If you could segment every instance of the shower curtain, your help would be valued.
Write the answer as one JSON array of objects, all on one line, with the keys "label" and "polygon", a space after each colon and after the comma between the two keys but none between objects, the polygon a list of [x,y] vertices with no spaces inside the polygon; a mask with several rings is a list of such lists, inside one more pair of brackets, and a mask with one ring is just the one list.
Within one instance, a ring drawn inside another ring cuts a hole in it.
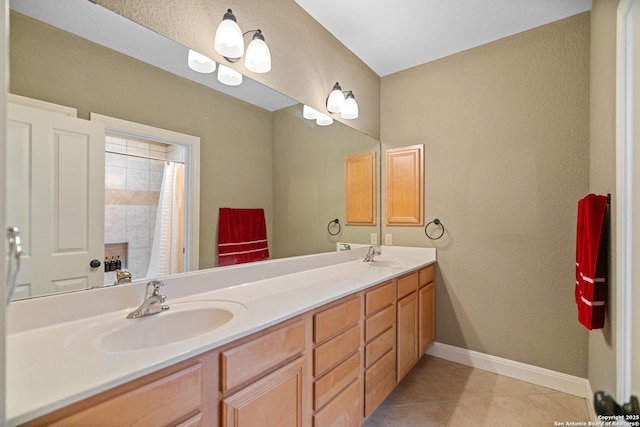
[{"label": "shower curtain", "polygon": [[164,172],[159,201],[147,278],[155,278],[166,275],[184,272],[184,164],[171,162],[165,162]]}]

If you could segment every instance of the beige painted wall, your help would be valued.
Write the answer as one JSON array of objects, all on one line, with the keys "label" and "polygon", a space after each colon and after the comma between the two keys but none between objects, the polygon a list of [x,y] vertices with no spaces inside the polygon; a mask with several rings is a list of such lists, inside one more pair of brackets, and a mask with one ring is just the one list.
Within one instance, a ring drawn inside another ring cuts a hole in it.
[{"label": "beige painted wall", "polygon": [[[229,66],[290,97],[324,112],[326,98],[335,82],[340,82],[344,90],[353,90],[359,105],[360,115],[359,119],[346,121],[351,126],[379,140],[379,118],[380,110],[379,85],[380,79],[375,73],[292,0],[273,0],[267,1],[229,0],[225,2],[213,2],[209,0],[195,0],[189,1],[173,0],[160,2],[156,0],[96,0],[95,2],[178,42]],[[272,57],[272,70],[266,74],[255,74],[245,69],[242,61],[231,65],[212,49],[215,32],[227,8],[232,9],[242,30],[261,29],[269,46]]]},{"label": "beige painted wall", "polygon": [[438,247],[436,340],[445,343],[586,378],[588,337],[585,329],[578,323],[574,299],[576,202],[589,191],[589,13],[582,14],[383,78],[381,82],[381,137],[383,149],[414,144],[425,144],[425,221],[439,218],[448,230],[443,239],[433,242],[426,238],[422,227],[383,227],[382,234],[392,233],[394,244]]},{"label": "beige painted wall", "polygon": [[[344,159],[346,155],[375,151],[378,160],[380,143],[376,140],[335,121],[331,126],[316,126],[315,121],[301,119],[303,107],[299,104],[274,112],[274,182],[276,190],[274,194],[274,252],[279,257],[332,251],[336,249],[336,242],[370,243],[370,233],[379,233],[379,224],[368,226],[345,225],[344,198]],[[340,220],[342,232],[336,236],[329,236],[326,225],[336,217]]]},{"label": "beige painted wall", "polygon": [[[611,226],[612,234],[611,245],[611,266],[615,265],[616,253],[616,211],[615,124],[616,104],[615,100],[616,84],[616,20],[617,0],[595,0],[592,5],[591,18],[591,43],[590,70],[591,74],[590,95],[590,192],[602,194],[612,193]],[[615,290],[616,272],[611,267],[607,313],[605,329],[589,332],[589,352],[588,377],[594,391],[603,390],[615,395],[616,390],[616,294]]]},{"label": "beige painted wall", "polygon": [[272,236],[273,194],[272,146],[273,121],[272,114],[267,111],[94,44],[65,32],[39,23],[29,18],[11,11],[10,56],[11,77],[10,91],[17,94],[77,108],[78,117],[88,119],[89,113],[93,112],[201,137],[201,187],[200,268],[210,267],[215,265],[218,215],[218,207],[261,207],[265,209],[268,235]]}]

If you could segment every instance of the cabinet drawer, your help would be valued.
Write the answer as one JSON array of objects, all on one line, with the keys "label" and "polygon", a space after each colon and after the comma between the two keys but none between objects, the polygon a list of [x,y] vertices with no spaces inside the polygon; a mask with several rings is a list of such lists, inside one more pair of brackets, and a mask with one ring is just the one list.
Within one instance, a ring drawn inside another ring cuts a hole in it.
[{"label": "cabinet drawer", "polygon": [[400,299],[414,291],[418,290],[418,273],[417,271],[397,279],[397,298]]},{"label": "cabinet drawer", "polygon": [[435,264],[423,268],[419,270],[419,286],[422,287],[428,284],[434,280],[435,270]]},{"label": "cabinet drawer", "polygon": [[395,324],[395,304],[388,307],[365,320],[365,341],[368,342]]},{"label": "cabinet drawer", "polygon": [[202,403],[202,387],[203,377],[201,364],[196,364],[150,383],[93,406],[87,409],[48,425],[55,426],[78,426],[149,425],[169,425],[191,414],[191,419],[198,416]]},{"label": "cabinet drawer", "polygon": [[314,351],[314,375],[316,378],[321,376],[349,355],[359,349],[361,339],[360,326],[359,324],[318,347]]},{"label": "cabinet drawer", "polygon": [[222,352],[220,356],[221,364],[221,390],[225,392],[255,377],[302,352],[305,347],[305,323],[301,321],[281,328],[241,345]]},{"label": "cabinet drawer", "polygon": [[361,418],[360,413],[361,412],[360,381],[356,380],[343,391],[324,408],[313,417],[313,427],[333,427],[337,426],[344,427],[359,427]]},{"label": "cabinet drawer", "polygon": [[395,353],[391,350],[365,372],[365,401],[364,416],[369,416],[390,393],[394,388],[396,384],[395,377]]},{"label": "cabinet drawer", "polygon": [[340,391],[353,381],[359,375],[360,361],[360,353],[357,352],[341,363],[320,379],[314,382],[314,410],[318,410],[326,404]]},{"label": "cabinet drawer", "polygon": [[395,349],[395,343],[396,339],[395,328],[392,327],[370,343],[366,345],[365,354],[365,368],[370,366],[389,350]]},{"label": "cabinet drawer", "polygon": [[365,315],[368,316],[384,308],[393,304],[395,300],[395,285],[392,281],[373,290],[366,292],[365,297]]},{"label": "cabinet drawer", "polygon": [[314,343],[318,344],[334,336],[350,327],[358,322],[361,316],[360,298],[355,298],[318,313],[314,317]]}]

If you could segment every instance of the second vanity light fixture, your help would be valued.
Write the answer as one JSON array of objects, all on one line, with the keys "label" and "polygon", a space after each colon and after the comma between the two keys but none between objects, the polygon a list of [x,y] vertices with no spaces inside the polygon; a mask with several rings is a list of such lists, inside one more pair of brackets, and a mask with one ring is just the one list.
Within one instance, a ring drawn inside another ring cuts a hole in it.
[{"label": "second vanity light fixture", "polygon": [[327,104],[327,110],[331,113],[339,113],[343,119],[357,119],[359,114],[358,105],[352,90],[344,91],[343,90],[337,81],[332,89],[332,90],[327,99],[326,106]]},{"label": "second vanity light fixture", "polygon": [[[265,73],[271,71],[271,54],[264,37],[260,29],[250,30],[243,33],[237,23],[236,18],[231,9],[228,9],[218,27],[215,36],[214,49],[228,61],[234,63],[238,61],[244,54],[246,68],[251,71],[257,73]],[[245,55],[244,42],[244,36],[253,32],[252,40],[247,47]]]}]

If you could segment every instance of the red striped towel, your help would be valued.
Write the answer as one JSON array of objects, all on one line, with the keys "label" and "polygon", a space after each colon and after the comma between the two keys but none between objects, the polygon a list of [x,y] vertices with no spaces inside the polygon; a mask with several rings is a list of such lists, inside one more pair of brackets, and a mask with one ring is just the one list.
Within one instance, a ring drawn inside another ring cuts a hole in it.
[{"label": "red striped towel", "polygon": [[576,243],[576,273],[575,298],[578,309],[578,319],[587,329],[598,329],[604,327],[605,315],[605,305],[607,297],[608,253],[607,249],[608,241],[608,231],[605,226],[605,217],[607,209],[608,200],[607,196],[589,194],[578,202],[578,213]]},{"label": "red striped towel", "polygon": [[219,213],[218,242],[218,265],[220,266],[244,263],[267,259],[269,256],[264,209],[242,209],[220,208]]}]

